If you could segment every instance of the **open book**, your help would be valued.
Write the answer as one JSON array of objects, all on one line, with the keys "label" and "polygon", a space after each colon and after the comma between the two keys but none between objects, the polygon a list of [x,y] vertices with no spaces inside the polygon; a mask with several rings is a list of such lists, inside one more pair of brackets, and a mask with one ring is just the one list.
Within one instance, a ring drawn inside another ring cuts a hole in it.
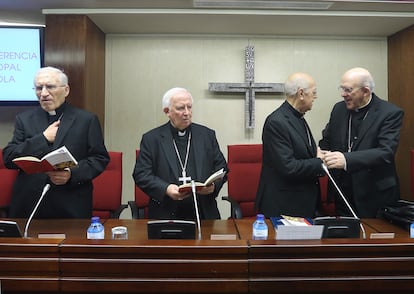
[{"label": "open book", "polygon": [[50,171],[57,170],[63,170],[77,165],[79,163],[77,161],[66,147],[63,146],[47,154],[41,159],[31,156],[26,156],[13,159],[13,162],[22,170],[27,174],[32,174]]},{"label": "open book", "polygon": [[[210,185],[216,181],[220,180],[225,176],[226,172],[225,170],[224,172],[224,168],[223,168],[210,175],[209,178],[203,183],[197,182],[193,183],[195,184],[196,191],[198,191],[202,188]],[[192,189],[191,188],[192,184],[191,183],[187,183],[179,186],[179,192],[191,192]]]}]

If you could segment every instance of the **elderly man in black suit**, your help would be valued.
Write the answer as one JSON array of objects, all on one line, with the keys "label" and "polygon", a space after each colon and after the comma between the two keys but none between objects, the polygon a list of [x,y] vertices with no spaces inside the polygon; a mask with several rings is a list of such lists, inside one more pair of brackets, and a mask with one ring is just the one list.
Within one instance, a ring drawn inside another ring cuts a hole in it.
[{"label": "elderly man in black suit", "polygon": [[[227,172],[227,165],[216,138],[215,131],[204,126],[192,122],[193,97],[186,89],[177,87],[169,90],[163,95],[162,108],[170,121],[144,134],[140,144],[140,152],[134,168],[133,175],[135,182],[151,199],[148,212],[149,218],[160,219],[196,219],[195,208],[191,193],[179,192],[179,185],[192,180],[200,182],[204,182],[211,174],[223,168]],[[226,175],[222,180],[197,191],[197,201],[201,219],[219,219],[220,216],[216,200],[220,190],[227,179]]]},{"label": "elderly man in black suit", "polygon": [[15,158],[23,156],[34,156],[40,158],[46,154],[65,145],[78,162],[78,166],[63,170],[44,173],[26,174],[20,170],[14,185],[9,214],[10,217],[27,218],[33,210],[40,196],[44,186],[49,183],[51,187],[39,207],[35,218],[90,218],[92,214],[92,193],[93,189],[92,180],[104,170],[109,161],[109,156],[105,147],[101,127],[97,116],[89,112],[71,106],[66,100],[70,90],[67,76],[59,69],[52,67],[46,67],[40,69],[35,75],[34,88],[39,101],[40,107],[17,114],[13,138],[3,150],[4,163],[8,168],[17,169],[17,166],[11,161]]},{"label": "elderly man in black suit", "polygon": [[[399,182],[395,165],[395,155],[399,142],[401,128],[404,114],[402,109],[388,102],[381,99],[373,93],[374,87],[374,81],[369,71],[363,68],[353,68],[343,73],[339,89],[344,100],[335,104],[331,113],[329,121],[323,132],[323,138],[319,143],[320,149],[325,150],[324,161],[331,172],[337,183],[358,217],[371,218],[376,216],[378,209],[389,204],[396,202],[399,198]],[[349,211],[333,186],[331,184],[328,189],[328,196],[335,200],[337,215],[350,215]]]},{"label": "elderly man in black suit", "polygon": [[321,156],[321,152],[317,147],[309,127],[304,118],[305,113],[311,109],[313,102],[317,97],[317,91],[314,79],[309,74],[299,72],[290,75],[285,83],[285,89],[286,99],[282,105],[268,116],[265,122],[262,135],[263,149],[262,167],[256,200],[256,206],[258,211],[269,217],[283,215],[310,217],[314,217],[317,212],[319,196],[319,187],[318,176],[323,173]]}]

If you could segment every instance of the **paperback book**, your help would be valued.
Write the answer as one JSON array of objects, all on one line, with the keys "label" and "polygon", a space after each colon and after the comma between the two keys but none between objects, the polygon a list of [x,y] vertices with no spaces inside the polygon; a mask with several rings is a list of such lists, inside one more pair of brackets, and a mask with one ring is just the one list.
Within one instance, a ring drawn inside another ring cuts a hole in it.
[{"label": "paperback book", "polygon": [[77,161],[66,147],[64,146],[51,152],[46,155],[40,159],[32,156],[27,156],[16,158],[12,161],[22,170],[28,174],[32,174],[50,171],[57,170],[63,170],[66,168],[77,166],[78,162]]},{"label": "paperback book", "polygon": [[[200,190],[202,188],[208,186],[217,181],[223,179],[226,173],[226,171],[224,171],[224,168],[221,169],[215,172],[203,183],[199,182],[194,182],[195,186],[196,192]],[[179,192],[186,192],[190,193],[192,188],[192,184],[191,183],[187,183],[179,186]]]}]

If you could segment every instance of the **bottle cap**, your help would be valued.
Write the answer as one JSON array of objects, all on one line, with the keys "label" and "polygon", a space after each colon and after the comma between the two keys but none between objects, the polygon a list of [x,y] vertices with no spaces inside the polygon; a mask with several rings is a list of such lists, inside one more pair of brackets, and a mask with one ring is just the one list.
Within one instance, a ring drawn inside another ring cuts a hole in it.
[{"label": "bottle cap", "polygon": [[98,216],[93,216],[91,219],[92,222],[100,222],[100,217]]}]

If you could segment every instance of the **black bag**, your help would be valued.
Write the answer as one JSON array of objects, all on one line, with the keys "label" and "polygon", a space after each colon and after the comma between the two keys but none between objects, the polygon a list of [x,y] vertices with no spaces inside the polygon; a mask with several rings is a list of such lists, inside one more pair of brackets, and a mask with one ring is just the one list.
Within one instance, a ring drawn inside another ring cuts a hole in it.
[{"label": "black bag", "polygon": [[384,219],[407,230],[407,232],[410,228],[410,224],[414,222],[414,202],[405,200],[398,200],[395,204],[384,207],[378,211],[377,217]]}]

